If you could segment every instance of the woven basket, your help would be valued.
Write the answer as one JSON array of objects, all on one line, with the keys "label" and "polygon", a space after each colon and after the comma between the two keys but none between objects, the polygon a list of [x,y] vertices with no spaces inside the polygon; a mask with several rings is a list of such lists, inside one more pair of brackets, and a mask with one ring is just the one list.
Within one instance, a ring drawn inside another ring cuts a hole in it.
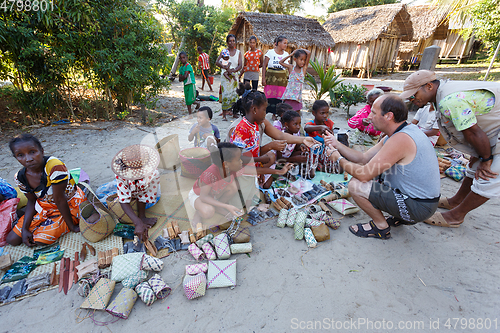
[{"label": "woven basket", "polygon": [[181,164],[181,175],[185,177],[190,178],[197,179],[211,164],[211,159],[209,150],[205,148],[197,147],[192,148],[188,148],[180,151],[179,156]]},{"label": "woven basket", "polygon": [[[106,202],[108,207],[111,212],[115,214],[115,215],[121,223],[128,224],[134,224],[133,222],[128,215],[124,212],[118,199],[118,195],[116,193],[112,195],[111,195],[106,198]],[[137,201],[136,199],[132,199],[130,203],[131,206],[135,214],[138,215],[138,210]]]},{"label": "woven basket", "polygon": [[[79,224],[81,233],[84,238],[93,243],[98,242],[105,238],[112,233],[116,224],[114,220],[110,214],[93,205],[91,202],[86,200],[80,204],[80,220]],[[87,221],[88,218],[95,213],[99,214],[99,219],[92,223]]]},{"label": "woven basket", "polygon": [[173,169],[178,166],[180,162],[179,159],[179,153],[180,149],[178,136],[177,134],[173,134],[163,138],[157,143],[155,147],[160,155],[160,162],[158,168],[163,169]]}]

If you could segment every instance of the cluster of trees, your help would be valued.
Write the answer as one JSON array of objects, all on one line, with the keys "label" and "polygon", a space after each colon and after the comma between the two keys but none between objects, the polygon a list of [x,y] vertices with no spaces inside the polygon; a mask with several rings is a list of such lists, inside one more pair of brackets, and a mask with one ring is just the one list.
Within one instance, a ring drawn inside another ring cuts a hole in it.
[{"label": "cluster of trees", "polygon": [[154,17],[152,12],[137,4],[135,0],[99,0],[60,0],[54,3],[54,8],[46,11],[8,11],[0,13],[0,79],[10,79],[22,91],[20,101],[32,113],[49,116],[58,105],[67,104],[69,108],[69,114],[73,114],[71,95],[73,83],[90,85],[99,90],[100,95],[96,97],[117,105],[119,110],[127,109],[131,103],[143,101],[149,96],[155,95],[165,84],[159,77],[159,73],[166,62],[167,52],[156,45],[163,42],[163,27]]}]

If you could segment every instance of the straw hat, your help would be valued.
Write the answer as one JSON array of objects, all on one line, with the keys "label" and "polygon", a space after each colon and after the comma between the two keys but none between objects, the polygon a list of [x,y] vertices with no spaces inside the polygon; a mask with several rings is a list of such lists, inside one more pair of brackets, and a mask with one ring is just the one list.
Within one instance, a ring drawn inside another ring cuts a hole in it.
[{"label": "straw hat", "polygon": [[118,152],[113,158],[111,164],[112,171],[121,178],[128,180],[136,180],[141,179],[153,174],[159,164],[160,157],[158,153],[154,148],[145,145],[137,144],[126,147]]}]

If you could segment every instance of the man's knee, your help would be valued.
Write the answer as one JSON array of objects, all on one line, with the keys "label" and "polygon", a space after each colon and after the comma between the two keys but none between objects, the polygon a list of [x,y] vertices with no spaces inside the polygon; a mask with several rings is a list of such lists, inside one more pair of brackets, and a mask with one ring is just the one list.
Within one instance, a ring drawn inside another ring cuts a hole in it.
[{"label": "man's knee", "polygon": [[372,182],[373,181],[367,182],[362,182],[358,180],[355,178],[351,178],[351,179],[348,185],[348,189],[350,194],[354,196],[356,196],[363,197],[368,199],[370,193]]}]

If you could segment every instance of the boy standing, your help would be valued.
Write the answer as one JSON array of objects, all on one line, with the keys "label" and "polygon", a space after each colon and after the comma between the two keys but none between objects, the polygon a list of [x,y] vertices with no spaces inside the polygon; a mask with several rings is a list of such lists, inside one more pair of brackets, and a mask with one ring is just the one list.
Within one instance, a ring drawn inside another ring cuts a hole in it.
[{"label": "boy standing", "polygon": [[209,63],[209,58],[208,54],[204,53],[202,47],[198,46],[197,50],[199,54],[198,61],[199,67],[202,73],[202,85],[201,90],[204,90],[205,81],[206,81],[210,89],[211,90],[208,91],[213,92],[213,90],[209,80],[208,79],[210,66]]},{"label": "boy standing", "polygon": [[200,108],[200,103],[196,99],[196,89],[195,78],[192,66],[187,62],[187,56],[186,52],[182,51],[179,54],[179,59],[182,65],[179,69],[179,81],[184,82],[184,95],[189,115],[191,116],[192,112],[191,107],[192,104],[196,104],[196,109]]}]

